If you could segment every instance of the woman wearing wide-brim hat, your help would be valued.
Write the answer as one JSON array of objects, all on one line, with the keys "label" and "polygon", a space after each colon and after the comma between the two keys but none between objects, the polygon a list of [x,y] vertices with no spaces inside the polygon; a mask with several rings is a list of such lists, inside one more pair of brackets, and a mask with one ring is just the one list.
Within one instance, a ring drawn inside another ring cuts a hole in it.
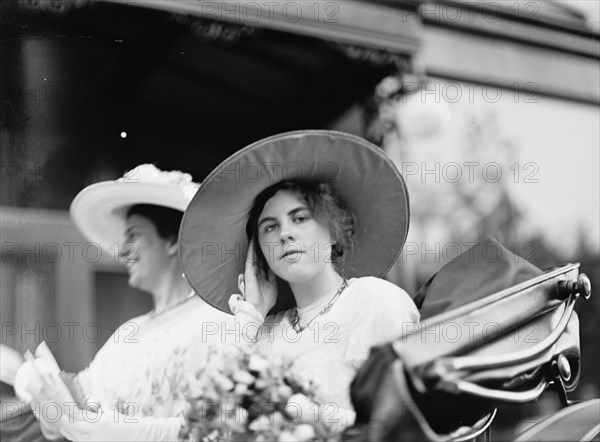
[{"label": "woman wearing wide-brim hat", "polygon": [[407,325],[418,321],[419,314],[411,298],[399,287],[382,279],[399,255],[407,235],[409,219],[408,195],[401,175],[383,151],[359,137],[334,131],[311,130],[281,134],[257,142],[231,156],[209,175],[187,209],[180,232],[181,255],[185,273],[192,286],[207,302],[224,311],[233,313],[247,342],[254,343],[268,355],[293,357],[296,374],[317,384],[321,401],[339,409],[331,419],[339,421],[337,427],[349,425],[353,420],[348,387],[358,367],[366,360],[370,347],[392,340],[408,330]]},{"label": "woman wearing wide-brim hat", "polygon": [[[150,293],[154,302],[153,311],[123,323],[104,344],[88,367],[76,376],[82,393],[92,399],[94,409],[100,407],[99,412],[72,410],[72,415],[48,421],[43,412],[39,414],[43,431],[48,438],[65,436],[70,440],[175,440],[183,423],[182,413],[185,407],[185,385],[182,373],[196,371],[208,344],[219,344],[221,338],[218,333],[205,337],[204,323],[219,324],[233,322],[231,316],[217,310],[198,297],[183,277],[179,256],[178,232],[183,213],[199,187],[188,174],[177,171],[162,171],[150,164],[144,164],[130,171],[118,180],[93,184],[82,190],[72,202],[70,210],[72,219],[87,239],[99,245],[104,253],[114,258],[116,249],[127,267],[130,285]],[[50,386],[44,391],[33,391],[33,402],[46,403],[61,403],[52,393],[59,394]],[[37,360],[38,367],[44,361]]]}]

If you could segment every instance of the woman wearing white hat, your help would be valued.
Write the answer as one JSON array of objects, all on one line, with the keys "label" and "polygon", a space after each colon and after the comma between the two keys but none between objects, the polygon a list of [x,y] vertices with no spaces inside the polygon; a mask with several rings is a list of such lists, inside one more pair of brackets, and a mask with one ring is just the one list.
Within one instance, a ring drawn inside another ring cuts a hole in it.
[{"label": "woman wearing white hat", "polygon": [[[108,253],[118,244],[128,270],[130,285],[152,293],[155,309],[123,324],[99,351],[87,369],[77,375],[82,392],[92,395],[100,411],[76,410],[53,422],[38,413],[46,437],[55,438],[62,434],[71,440],[175,440],[183,420],[181,416],[185,405],[185,375],[195,371],[205,355],[203,349],[212,344],[220,344],[222,336],[214,331],[231,321],[231,317],[213,308],[196,295],[182,275],[178,252],[178,231],[183,212],[198,188],[188,173],[159,171],[154,165],[145,164],[134,169],[115,182],[97,183],[82,190],[72,202],[71,215],[75,223],[88,239],[97,243]],[[45,402],[59,399],[48,394],[49,385],[33,401]]]},{"label": "woman wearing white hat", "polygon": [[[180,232],[181,253],[185,272],[191,284],[205,300],[221,310],[233,313],[246,340],[271,355],[292,357],[296,374],[316,384],[319,390],[323,423],[337,429],[352,424],[354,418],[348,388],[358,368],[366,360],[370,347],[397,338],[420,318],[415,305],[402,289],[380,278],[386,273],[397,258],[405,241],[409,222],[408,196],[401,176],[390,160],[381,150],[362,139],[348,134],[329,131],[302,131],[278,135],[259,141],[236,153],[209,175],[186,211]],[[228,296],[239,287],[242,295]]]}]

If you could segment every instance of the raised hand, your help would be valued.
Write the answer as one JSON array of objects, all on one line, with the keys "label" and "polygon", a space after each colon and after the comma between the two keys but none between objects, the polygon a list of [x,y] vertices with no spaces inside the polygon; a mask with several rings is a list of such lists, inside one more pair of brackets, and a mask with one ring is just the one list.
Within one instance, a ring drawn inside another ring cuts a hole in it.
[{"label": "raised hand", "polygon": [[56,409],[60,409],[60,414],[68,413],[74,401],[64,384],[46,360],[40,358],[31,359],[24,362],[17,372],[15,379],[15,389],[19,398],[30,404],[32,412],[40,422],[40,429],[47,440],[54,440],[61,438],[60,423],[56,418]]},{"label": "raised hand", "polygon": [[253,239],[249,245],[246,260],[244,274],[240,274],[238,278],[238,286],[245,300],[249,302],[265,317],[270,309],[274,306],[277,299],[277,285],[276,278],[270,268],[266,279],[258,268],[255,250],[255,243]]}]

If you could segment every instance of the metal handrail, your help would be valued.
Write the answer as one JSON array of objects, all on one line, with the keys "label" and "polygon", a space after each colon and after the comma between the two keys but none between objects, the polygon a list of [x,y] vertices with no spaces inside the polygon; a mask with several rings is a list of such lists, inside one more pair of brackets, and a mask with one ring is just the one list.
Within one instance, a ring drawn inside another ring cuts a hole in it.
[{"label": "metal handrail", "polygon": [[527,349],[517,351],[509,354],[482,356],[469,356],[445,358],[441,358],[433,363],[430,368],[426,371],[428,377],[444,378],[446,374],[462,370],[469,371],[490,369],[527,362],[539,356],[543,353],[548,351],[558,340],[566,328],[573,311],[575,303],[580,293],[572,293],[566,303],[565,309],[558,324],[550,334],[543,340],[534,346]]}]

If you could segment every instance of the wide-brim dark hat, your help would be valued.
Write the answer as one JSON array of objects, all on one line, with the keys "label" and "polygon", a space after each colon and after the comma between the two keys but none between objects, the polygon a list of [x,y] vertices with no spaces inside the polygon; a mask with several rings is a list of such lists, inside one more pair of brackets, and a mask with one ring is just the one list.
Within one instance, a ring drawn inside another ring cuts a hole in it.
[{"label": "wide-brim dark hat", "polygon": [[246,224],[255,199],[263,190],[284,179],[315,180],[330,183],[356,218],[354,247],[344,261],[344,273],[345,277],[384,276],[398,257],[405,242],[409,224],[409,201],[405,184],[400,173],[383,150],[359,137],[341,132],[321,130],[305,130],[280,134],[258,141],[235,153],[210,173],[189,205],[182,220],[179,239],[181,259],[186,277],[196,292],[208,303],[229,314],[228,301],[231,295],[238,292],[238,275],[244,271],[248,242],[246,234]]}]

